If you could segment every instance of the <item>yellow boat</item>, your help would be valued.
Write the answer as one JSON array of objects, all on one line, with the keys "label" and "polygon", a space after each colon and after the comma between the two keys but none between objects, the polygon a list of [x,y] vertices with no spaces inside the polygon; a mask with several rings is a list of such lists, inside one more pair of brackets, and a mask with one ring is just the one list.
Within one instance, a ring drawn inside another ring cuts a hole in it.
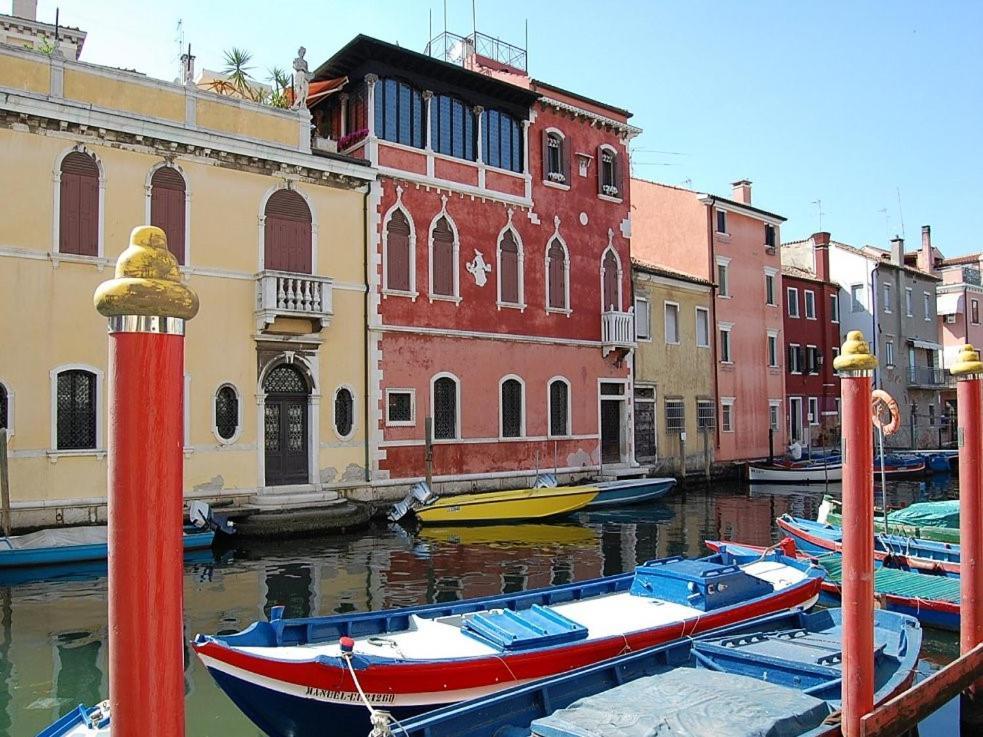
[{"label": "yellow boat", "polygon": [[452,524],[472,522],[492,522],[508,520],[525,520],[542,519],[570,513],[586,506],[598,495],[599,489],[593,486],[571,486],[566,487],[536,488],[463,494],[441,497],[431,504],[416,509],[417,518],[424,524]]}]

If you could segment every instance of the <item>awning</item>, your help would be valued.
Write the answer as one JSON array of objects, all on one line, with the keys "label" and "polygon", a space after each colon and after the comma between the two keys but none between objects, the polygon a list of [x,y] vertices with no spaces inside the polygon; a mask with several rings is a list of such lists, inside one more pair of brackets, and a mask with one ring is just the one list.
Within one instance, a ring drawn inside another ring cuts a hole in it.
[{"label": "awning", "polygon": [[942,350],[943,346],[940,344],[935,342],[917,339],[909,339],[909,341],[914,348],[922,348],[932,350]]},{"label": "awning", "polygon": [[341,89],[348,81],[348,77],[340,77],[338,78],[320,81],[315,81],[310,83],[306,102],[309,107]]},{"label": "awning", "polygon": [[937,314],[942,315],[952,315],[961,313],[964,308],[964,296],[962,292],[953,292],[938,295],[937,300]]}]

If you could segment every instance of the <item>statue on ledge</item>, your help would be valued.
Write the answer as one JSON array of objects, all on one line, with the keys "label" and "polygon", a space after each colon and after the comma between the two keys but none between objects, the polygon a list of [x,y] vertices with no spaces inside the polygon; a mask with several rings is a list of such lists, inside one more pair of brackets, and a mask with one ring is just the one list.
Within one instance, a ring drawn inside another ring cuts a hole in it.
[{"label": "statue on ledge", "polygon": [[300,47],[298,50],[298,55],[293,61],[292,65],[294,70],[292,87],[293,95],[293,101],[292,108],[297,109],[305,107],[309,90],[309,86],[311,75],[309,71],[308,63],[304,57],[306,53],[306,47]]}]

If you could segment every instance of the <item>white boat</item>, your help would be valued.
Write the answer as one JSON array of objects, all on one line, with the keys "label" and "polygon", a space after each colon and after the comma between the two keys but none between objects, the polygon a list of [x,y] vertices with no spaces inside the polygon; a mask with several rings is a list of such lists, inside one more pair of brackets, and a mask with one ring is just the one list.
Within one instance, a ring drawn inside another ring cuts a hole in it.
[{"label": "white boat", "polygon": [[751,465],[747,468],[750,482],[763,483],[823,483],[827,481],[836,482],[842,480],[842,464],[838,463],[826,465],[812,463],[799,465],[763,465],[759,466]]}]

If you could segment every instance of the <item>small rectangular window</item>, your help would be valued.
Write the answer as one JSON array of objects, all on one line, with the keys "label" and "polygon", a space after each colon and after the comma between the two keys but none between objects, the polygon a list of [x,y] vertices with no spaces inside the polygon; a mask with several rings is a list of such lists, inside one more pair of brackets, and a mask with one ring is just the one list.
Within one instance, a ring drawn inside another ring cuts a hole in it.
[{"label": "small rectangular window", "polygon": [[927,292],[923,292],[923,302],[924,320],[929,321],[932,319],[930,314],[931,308],[931,303],[930,294]]},{"label": "small rectangular window", "polygon": [[386,389],[386,396],[387,400],[386,405],[387,409],[386,424],[392,426],[409,426],[415,424],[415,411],[414,390],[408,389]]},{"label": "small rectangular window", "polygon": [[720,361],[726,363],[732,362],[731,349],[731,336],[730,329],[721,327],[720,330]]},{"label": "small rectangular window", "polygon": [[787,368],[789,373],[801,373],[801,348],[799,344],[789,344],[788,347]]},{"label": "small rectangular window", "polygon": [[698,429],[705,432],[712,431],[715,426],[715,421],[714,404],[712,400],[706,399],[697,399],[697,415]]},{"label": "small rectangular window", "polygon": [[814,292],[810,290],[804,291],[805,311],[805,315],[807,319],[816,319],[815,308],[815,296]]},{"label": "small rectangular window", "polygon": [[676,434],[685,432],[685,408],[683,399],[679,398],[666,399],[665,403],[666,423],[666,432]]},{"label": "small rectangular window", "polygon": [[721,404],[721,430],[724,432],[733,432],[733,400],[723,400]]},{"label": "small rectangular window", "polygon": [[769,426],[771,430],[776,432],[779,430],[780,412],[780,401],[774,400],[769,402]]},{"label": "small rectangular window", "polygon": [[800,314],[799,312],[798,289],[790,286],[787,290],[787,307],[788,315],[793,318],[798,318]]},{"label": "small rectangular window", "polygon": [[710,347],[709,336],[709,310],[701,307],[696,307],[696,335],[698,347]]},{"label": "small rectangular window", "polygon": [[809,425],[819,425],[819,407],[818,398],[814,397],[810,397],[808,400]]},{"label": "small rectangular window", "polygon": [[839,305],[838,294],[830,294],[830,307],[831,323],[839,323]]},{"label": "small rectangular window", "polygon": [[894,344],[893,340],[887,340],[885,344],[885,364],[890,367],[895,365],[895,355]]},{"label": "small rectangular window", "polygon": [[679,307],[676,303],[665,302],[665,342],[668,344],[677,344],[680,342],[679,337]]},{"label": "small rectangular window", "polygon": [[892,288],[890,284],[884,284],[883,287],[884,302],[883,307],[883,311],[886,313],[892,313]]},{"label": "small rectangular window", "polygon": [[928,404],[929,421],[929,425],[934,427],[936,423],[936,408],[934,404]]},{"label": "small rectangular window", "polygon": [[806,347],[806,373],[810,374],[814,374],[818,373],[819,367],[818,350],[816,346],[810,346],[812,345]]},{"label": "small rectangular window", "polygon": [[765,224],[765,245],[770,248],[774,248],[776,244],[776,229],[774,225],[769,224]]},{"label": "small rectangular window", "polygon": [[913,316],[912,288],[905,288],[905,314],[909,317]]},{"label": "small rectangular window", "polygon": [[766,297],[766,304],[773,306],[776,304],[775,299],[775,278],[773,274],[767,273],[765,275]]},{"label": "small rectangular window", "polygon": [[975,299],[971,300],[971,320],[973,324],[980,324],[979,307],[979,301]]},{"label": "small rectangular window", "polygon": [[726,212],[721,210],[717,210],[716,215],[716,229],[718,233],[725,234],[727,233],[727,223]]},{"label": "small rectangular window", "polygon": [[651,338],[650,325],[650,318],[649,303],[647,299],[643,298],[635,298],[635,312],[636,334],[636,338],[646,340]]},{"label": "small rectangular window", "polygon": [[851,311],[854,313],[859,313],[864,311],[863,296],[863,290],[864,288],[862,284],[855,284],[850,287],[851,295]]},{"label": "small rectangular window", "polygon": [[778,336],[775,334],[770,334],[767,336],[768,350],[768,362],[769,367],[776,368],[778,365]]},{"label": "small rectangular window", "polygon": [[718,272],[718,295],[721,297],[726,297],[730,296],[729,288],[728,269],[728,265],[723,262],[718,262],[717,266]]}]

